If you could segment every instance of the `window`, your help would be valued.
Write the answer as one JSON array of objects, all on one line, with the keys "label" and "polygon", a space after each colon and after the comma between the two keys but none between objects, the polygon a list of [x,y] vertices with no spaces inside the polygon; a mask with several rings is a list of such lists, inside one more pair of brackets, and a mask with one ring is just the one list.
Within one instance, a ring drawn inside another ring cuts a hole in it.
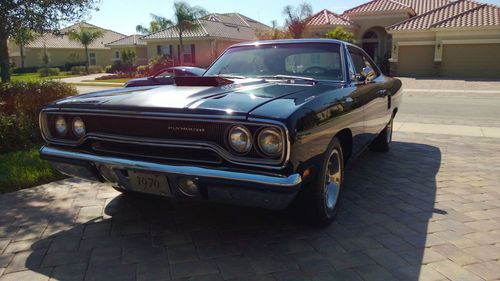
[{"label": "window", "polygon": [[194,44],[190,44],[192,45],[184,45],[183,52],[184,50],[183,55],[184,56],[183,59],[184,63],[194,63]]},{"label": "window", "polygon": [[157,45],[157,53],[159,56],[163,56],[170,57],[172,56],[171,52],[172,48],[171,45]]},{"label": "window", "polygon": [[249,77],[279,75],[291,75],[308,77],[320,80],[327,80],[344,81],[340,49],[340,44],[322,43],[294,43],[292,44],[266,44],[259,46],[248,46],[231,48],[225,52],[223,56],[216,61],[212,66],[204,75],[217,75],[221,74],[234,75]]},{"label": "window", "polygon": [[89,61],[90,65],[96,65],[97,63],[96,58],[96,54],[94,53],[89,53]]},{"label": "window", "polygon": [[115,59],[118,60],[120,59],[120,52],[119,51],[115,51]]},{"label": "window", "polygon": [[[355,74],[353,75],[358,75],[363,74],[366,68],[368,67],[372,70],[371,73],[365,73],[366,76],[371,80],[377,77],[380,74],[377,72],[377,68],[373,62],[368,57],[368,56],[358,49],[353,47],[348,47],[354,69]],[[350,72],[354,70],[351,69],[350,68]],[[352,75],[353,73],[350,73]]]}]

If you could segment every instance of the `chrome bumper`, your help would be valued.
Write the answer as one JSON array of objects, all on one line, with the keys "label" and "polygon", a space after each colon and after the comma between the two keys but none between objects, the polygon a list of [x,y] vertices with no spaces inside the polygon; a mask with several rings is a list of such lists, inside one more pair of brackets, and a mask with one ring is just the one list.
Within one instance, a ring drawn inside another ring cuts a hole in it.
[{"label": "chrome bumper", "polygon": [[[96,167],[103,165],[112,169],[142,171],[158,173],[166,175],[170,184],[171,193],[175,197],[182,197],[177,190],[177,179],[181,176],[195,177],[206,191],[204,195],[200,194],[200,198],[210,201],[275,209],[283,209],[293,200],[299,189],[302,181],[301,176],[297,173],[287,176],[272,174],[246,172],[224,169],[163,164],[106,156],[101,156],[72,150],[68,150],[49,146],[43,146],[40,151],[41,158],[50,161],[55,168],[64,174],[71,176],[98,181],[106,181]],[[127,187],[127,182],[119,181],[119,185]]]}]

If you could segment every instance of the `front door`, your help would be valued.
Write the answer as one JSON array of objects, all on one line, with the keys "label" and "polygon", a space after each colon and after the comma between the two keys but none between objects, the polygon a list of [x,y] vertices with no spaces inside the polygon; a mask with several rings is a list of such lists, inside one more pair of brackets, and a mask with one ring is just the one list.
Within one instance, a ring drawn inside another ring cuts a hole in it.
[{"label": "front door", "polygon": [[377,136],[377,135],[387,124],[389,122],[390,114],[388,114],[389,108],[389,94],[388,89],[385,88],[385,79],[368,55],[359,49],[352,47],[348,47],[349,52],[355,72],[355,75],[364,77],[364,81],[360,82],[356,81],[354,82],[358,90],[361,94],[360,97],[364,107],[364,130],[366,145]]}]

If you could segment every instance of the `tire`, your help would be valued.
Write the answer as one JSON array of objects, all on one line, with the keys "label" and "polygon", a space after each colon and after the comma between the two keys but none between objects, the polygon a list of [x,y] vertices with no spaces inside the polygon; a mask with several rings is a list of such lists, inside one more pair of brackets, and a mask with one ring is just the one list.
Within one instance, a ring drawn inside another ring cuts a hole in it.
[{"label": "tire", "polygon": [[333,222],[338,212],[339,205],[343,183],[344,175],[344,162],[341,143],[337,137],[335,137],[324,155],[320,172],[313,181],[306,185],[297,198],[297,210],[302,217],[308,221],[306,222],[317,226],[327,226]]},{"label": "tire", "polygon": [[393,119],[391,119],[389,123],[387,125],[379,134],[373,141],[369,146],[369,150],[376,152],[385,152],[389,151],[390,147],[390,143],[392,142],[393,128]]}]

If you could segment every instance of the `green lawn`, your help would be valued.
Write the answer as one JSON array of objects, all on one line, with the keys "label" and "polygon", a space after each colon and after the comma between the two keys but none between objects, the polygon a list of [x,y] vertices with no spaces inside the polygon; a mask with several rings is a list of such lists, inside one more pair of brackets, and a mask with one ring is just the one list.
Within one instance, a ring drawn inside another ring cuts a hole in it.
[{"label": "green lawn", "polygon": [[41,160],[37,148],[30,149],[32,150],[12,152],[4,154],[0,154],[0,193],[12,192],[17,190],[51,182],[57,180],[63,179],[65,177],[53,169],[48,162]]},{"label": "green lawn", "polygon": [[41,77],[40,77],[38,73],[30,73],[16,74],[12,74],[11,79],[13,81],[25,81],[40,80],[57,79],[62,78],[75,77],[79,75],[74,75],[69,72],[61,72],[60,75],[55,76]]}]

